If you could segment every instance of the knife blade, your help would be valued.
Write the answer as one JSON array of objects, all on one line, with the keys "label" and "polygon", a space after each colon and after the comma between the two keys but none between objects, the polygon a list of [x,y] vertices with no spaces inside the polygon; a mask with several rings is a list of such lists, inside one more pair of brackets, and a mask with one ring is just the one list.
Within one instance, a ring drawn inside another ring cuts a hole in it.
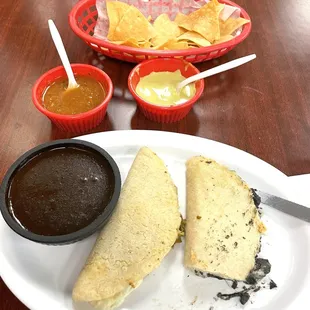
[{"label": "knife blade", "polygon": [[309,223],[310,223],[310,208],[304,206],[287,200],[255,189],[255,192],[260,196],[261,200],[261,202],[276,209],[292,216],[300,219]]}]

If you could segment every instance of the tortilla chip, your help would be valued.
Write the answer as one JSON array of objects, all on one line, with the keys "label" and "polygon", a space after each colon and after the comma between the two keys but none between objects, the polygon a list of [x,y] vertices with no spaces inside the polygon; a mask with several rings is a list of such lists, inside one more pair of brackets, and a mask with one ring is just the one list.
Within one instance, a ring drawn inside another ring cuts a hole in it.
[{"label": "tortilla chip", "polygon": [[108,39],[111,39],[115,30],[121,19],[125,13],[130,7],[127,3],[122,2],[118,1],[107,1],[106,5],[109,21]]},{"label": "tortilla chip", "polygon": [[220,32],[221,36],[231,35],[232,33],[245,24],[249,23],[250,21],[246,19],[242,18],[238,18],[236,19],[232,18],[228,18],[225,22],[221,20],[220,23]]},{"label": "tortilla chip", "polygon": [[222,43],[230,40],[234,38],[234,36],[230,35],[224,35],[226,36],[221,36],[219,40],[215,41],[214,44]]},{"label": "tortilla chip", "polygon": [[134,39],[130,38],[130,39],[122,41],[112,41],[111,43],[119,45],[122,45],[132,47],[140,47],[140,45],[138,41]]},{"label": "tortilla chip", "polygon": [[129,40],[121,41],[112,41],[110,42],[118,45],[122,45],[131,47],[140,48],[150,48],[151,46],[151,42],[149,41],[137,41],[134,39],[127,39]]},{"label": "tortilla chip", "polygon": [[164,49],[164,48],[167,43],[169,44],[169,41],[176,41],[173,39],[169,39],[165,41],[163,40],[165,39],[162,39],[162,43],[161,41],[158,45],[154,45],[154,43],[152,48],[154,49],[161,50],[159,49]]},{"label": "tortilla chip", "polygon": [[177,38],[178,41],[184,40],[188,41],[193,42],[198,46],[201,47],[210,46],[211,44],[210,42],[198,33],[193,31],[188,31],[186,32]]},{"label": "tortilla chip", "polygon": [[168,43],[164,46],[167,48],[171,50],[187,49],[188,47],[188,42],[184,41],[176,42],[178,41],[169,41],[171,42],[166,42]]},{"label": "tortilla chip", "polygon": [[147,42],[142,42],[140,43],[139,41],[139,47],[144,48],[151,48],[151,44],[152,45],[150,41],[145,41]]},{"label": "tortilla chip", "polygon": [[155,46],[160,45],[166,42],[170,39],[180,36],[182,32],[180,28],[176,22],[170,20],[169,16],[166,14],[160,14],[156,19],[153,25],[155,30],[157,34],[152,40],[152,44]]},{"label": "tortilla chip", "polygon": [[[175,18],[174,22],[178,24],[179,25],[184,19],[184,18],[188,17],[185,14],[178,12]],[[187,30],[179,26],[179,27],[181,34],[185,33]]]},{"label": "tortilla chip", "polygon": [[200,34],[210,42],[212,43],[220,38],[220,27],[219,16],[224,7],[224,4],[220,4],[217,0],[212,0],[196,11],[189,14],[186,18],[183,16],[177,18],[181,20],[181,22],[178,22],[178,25],[190,31],[194,31]]},{"label": "tortilla chip", "polygon": [[188,16],[180,12],[178,12],[176,16],[174,21],[178,24],[179,24],[185,21],[187,17]]},{"label": "tortilla chip", "polygon": [[181,42],[186,42],[187,44],[187,48],[198,48],[201,47],[196,44],[192,42],[188,41],[178,41]]},{"label": "tortilla chip", "polygon": [[155,29],[153,27],[145,17],[138,9],[131,5],[130,7],[125,13],[116,28],[112,36],[107,38],[113,41],[124,41],[130,39],[134,39],[138,41],[148,41],[156,35]]},{"label": "tortilla chip", "polygon": [[155,46],[159,46],[163,45],[168,41],[172,38],[170,38],[165,36],[157,36],[152,39],[151,40],[152,45]]},{"label": "tortilla chip", "polygon": [[167,36],[172,38],[173,37],[177,37],[181,34],[180,29],[177,23],[173,21],[172,22],[167,14],[160,14],[156,19],[153,25],[156,31],[157,35],[162,36]]},{"label": "tortilla chip", "polygon": [[170,50],[187,49],[188,47],[188,42],[186,41],[181,41],[179,42],[175,39],[169,39],[168,41],[163,43],[163,44],[156,46],[154,46],[154,49],[161,49]]}]

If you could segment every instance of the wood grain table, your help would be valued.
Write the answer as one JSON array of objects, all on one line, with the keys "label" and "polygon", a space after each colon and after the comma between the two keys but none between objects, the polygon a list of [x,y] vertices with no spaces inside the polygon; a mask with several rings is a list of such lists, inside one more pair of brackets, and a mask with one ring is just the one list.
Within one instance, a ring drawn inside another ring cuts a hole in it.
[{"label": "wood grain table", "polygon": [[[72,137],[72,134],[61,132],[33,107],[31,96],[31,88],[37,78],[46,71],[61,64],[49,34],[47,20],[52,17],[61,32],[71,62],[92,64],[104,70],[110,75],[115,87],[114,97],[109,106],[107,115],[101,125],[91,132],[96,132],[125,129],[147,129],[177,132],[208,138],[232,145],[257,156],[289,175],[310,173],[310,0],[235,0],[246,9],[252,18],[253,28],[251,36],[223,58],[197,65],[202,70],[251,53],[257,53],[257,60],[236,69],[208,79],[203,96],[184,120],[174,124],[159,124],[149,121],[141,114],[127,89],[127,76],[134,65],[102,57],[94,52],[79,39],[69,28],[67,14],[77,1],[69,0],[1,0],[0,5],[0,134],[0,180],[12,163],[24,152],[40,143],[59,138]],[[0,310],[18,310],[27,309],[14,296],[0,278]]]}]

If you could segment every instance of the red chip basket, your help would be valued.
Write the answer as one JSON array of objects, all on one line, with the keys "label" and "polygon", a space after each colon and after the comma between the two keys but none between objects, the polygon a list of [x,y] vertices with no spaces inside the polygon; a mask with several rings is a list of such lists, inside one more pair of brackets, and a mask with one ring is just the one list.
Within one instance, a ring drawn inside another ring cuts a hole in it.
[{"label": "red chip basket", "polygon": [[[96,51],[110,57],[129,62],[138,63],[148,59],[161,58],[180,58],[192,63],[196,63],[201,62],[219,57],[227,53],[244,40],[245,40],[250,33],[251,29],[251,22],[243,26],[242,33],[231,40],[218,44],[207,47],[195,48],[180,50],[157,50],[141,48],[136,48],[114,44],[110,42],[93,37],[94,30],[98,16],[96,5],[96,0],[82,0],[76,4],[69,14],[69,22],[70,26],[76,35],[78,35],[89,46]],[[165,13],[169,14],[170,7],[169,2],[161,1],[155,1],[152,5],[157,6],[157,10],[159,13]],[[234,2],[227,0],[218,0],[222,3],[240,8],[241,12],[240,16],[250,20],[250,18],[246,11]]]}]

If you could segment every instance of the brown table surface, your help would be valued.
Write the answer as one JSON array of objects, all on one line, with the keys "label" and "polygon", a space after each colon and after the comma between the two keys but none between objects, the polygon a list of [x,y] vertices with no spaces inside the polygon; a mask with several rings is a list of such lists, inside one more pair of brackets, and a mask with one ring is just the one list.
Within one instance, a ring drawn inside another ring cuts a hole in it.
[{"label": "brown table surface", "polygon": [[[147,129],[177,132],[208,138],[232,145],[257,156],[289,175],[310,173],[310,18],[310,2],[306,0],[259,0],[235,0],[252,16],[253,28],[251,35],[239,46],[222,58],[197,65],[202,70],[248,54],[257,53],[257,60],[234,70],[208,79],[204,94],[187,117],[178,123],[162,125],[149,121],[141,114],[127,89],[127,75],[134,65],[110,59],[106,59],[94,52],[75,35],[69,27],[67,20],[68,13],[76,1],[70,0],[1,0],[0,7],[0,73],[0,180],[12,163],[24,152],[40,143],[59,138],[72,137],[72,134],[61,132],[51,124],[49,120],[34,108],[31,98],[31,88],[37,78],[47,70],[61,64],[49,34],[47,23],[49,17],[54,20],[64,40],[71,62],[86,63],[100,67],[110,75],[115,87],[114,97],[109,106],[107,115],[101,125],[92,132],[126,129]],[[0,310],[13,310],[26,309],[14,296],[0,278]]]}]

